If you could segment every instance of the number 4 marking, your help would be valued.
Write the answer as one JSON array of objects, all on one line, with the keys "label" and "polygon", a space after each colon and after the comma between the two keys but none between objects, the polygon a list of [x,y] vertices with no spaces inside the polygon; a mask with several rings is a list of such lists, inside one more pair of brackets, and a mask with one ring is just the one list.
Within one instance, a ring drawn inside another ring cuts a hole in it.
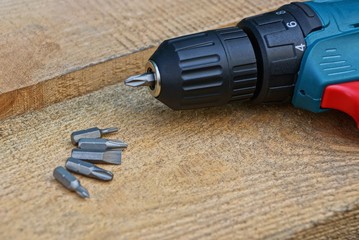
[{"label": "number 4 marking", "polygon": [[298,49],[298,50],[303,52],[305,49],[306,45],[302,44],[294,47],[297,49]]}]

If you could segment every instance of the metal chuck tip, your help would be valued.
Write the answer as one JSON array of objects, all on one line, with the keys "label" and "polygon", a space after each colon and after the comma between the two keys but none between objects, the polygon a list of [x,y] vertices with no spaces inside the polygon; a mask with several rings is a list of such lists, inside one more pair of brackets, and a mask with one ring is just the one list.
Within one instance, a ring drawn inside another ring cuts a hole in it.
[{"label": "metal chuck tip", "polygon": [[145,86],[154,87],[156,83],[155,80],[155,75],[152,73],[146,73],[144,74],[133,76],[125,80],[125,85],[132,87],[138,87]]}]

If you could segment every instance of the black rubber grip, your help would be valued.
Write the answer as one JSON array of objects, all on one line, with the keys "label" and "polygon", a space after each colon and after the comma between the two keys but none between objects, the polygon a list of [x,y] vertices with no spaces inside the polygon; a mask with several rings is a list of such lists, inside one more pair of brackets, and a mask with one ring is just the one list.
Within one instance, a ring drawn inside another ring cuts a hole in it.
[{"label": "black rubber grip", "polygon": [[234,100],[247,100],[252,98],[256,89],[257,81],[257,66],[254,51],[251,43],[248,38],[247,34],[237,27],[209,31],[197,34],[173,39],[163,42],[155,53],[150,59],[156,63],[161,74],[161,92],[158,99],[173,109],[188,109],[221,105]]}]

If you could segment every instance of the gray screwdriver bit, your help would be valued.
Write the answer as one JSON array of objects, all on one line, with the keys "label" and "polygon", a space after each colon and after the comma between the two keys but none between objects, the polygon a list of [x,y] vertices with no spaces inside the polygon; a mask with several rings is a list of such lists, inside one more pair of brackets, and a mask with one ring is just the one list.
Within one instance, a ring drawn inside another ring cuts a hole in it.
[{"label": "gray screwdriver bit", "polygon": [[116,150],[100,151],[96,151],[80,149],[73,149],[72,152],[71,157],[74,158],[91,162],[98,163],[103,163],[119,165],[121,164],[121,160],[122,152],[121,150]]},{"label": "gray screwdriver bit", "polygon": [[64,168],[60,166],[58,167],[56,167],[53,173],[54,178],[59,182],[65,187],[69,190],[74,191],[80,196],[83,198],[89,198],[90,196],[88,191],[83,187],[81,185],[79,180]]},{"label": "gray screwdriver bit", "polygon": [[112,128],[100,129],[96,127],[94,128],[93,128],[77,131],[72,133],[71,136],[71,140],[74,145],[77,145],[78,141],[82,138],[101,138],[102,135],[105,134],[116,132],[118,131],[118,128]]},{"label": "gray screwdriver bit", "polygon": [[111,172],[104,169],[100,168],[93,164],[88,162],[73,158],[68,158],[68,159],[65,165],[66,169],[73,172],[86,176],[97,179],[105,181],[110,181],[113,179],[113,175]]},{"label": "gray screwdriver bit", "polygon": [[155,84],[156,83],[155,76],[153,73],[146,73],[140,75],[132,76],[126,80],[125,81],[125,85],[133,87],[139,87],[146,86],[153,87]]},{"label": "gray screwdriver bit", "polygon": [[128,145],[125,143],[121,141],[104,139],[96,138],[81,138],[78,143],[78,147],[81,149],[91,150],[102,151],[113,149],[119,149],[123,150],[123,149],[127,148]]}]

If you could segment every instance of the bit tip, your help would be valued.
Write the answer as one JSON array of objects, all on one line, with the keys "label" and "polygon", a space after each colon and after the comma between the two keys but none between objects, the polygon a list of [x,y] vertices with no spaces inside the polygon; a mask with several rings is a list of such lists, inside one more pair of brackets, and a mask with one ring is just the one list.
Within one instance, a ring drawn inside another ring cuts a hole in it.
[{"label": "bit tip", "polygon": [[155,77],[153,73],[146,73],[144,74],[132,76],[126,80],[125,81],[125,85],[132,87],[137,87],[146,86],[153,87],[155,84]]},{"label": "bit tip", "polygon": [[121,164],[122,152],[121,150],[109,150],[104,153],[104,158],[103,160],[105,163],[119,165]]},{"label": "bit tip", "polygon": [[85,198],[89,198],[90,196],[89,192],[88,191],[88,190],[81,186],[80,186],[76,188],[76,192],[80,197]]},{"label": "bit tip", "polygon": [[128,144],[124,142],[121,141],[109,140],[106,143],[107,147],[112,148],[119,148],[124,149],[128,147]]},{"label": "bit tip", "polygon": [[96,178],[101,180],[104,181],[111,181],[113,178],[113,174],[109,171],[107,171],[103,169],[97,168],[99,169],[96,169],[92,171],[92,175],[96,177]]},{"label": "bit tip", "polygon": [[101,133],[104,134],[113,133],[118,131],[120,129],[113,127],[109,128],[101,129]]}]

